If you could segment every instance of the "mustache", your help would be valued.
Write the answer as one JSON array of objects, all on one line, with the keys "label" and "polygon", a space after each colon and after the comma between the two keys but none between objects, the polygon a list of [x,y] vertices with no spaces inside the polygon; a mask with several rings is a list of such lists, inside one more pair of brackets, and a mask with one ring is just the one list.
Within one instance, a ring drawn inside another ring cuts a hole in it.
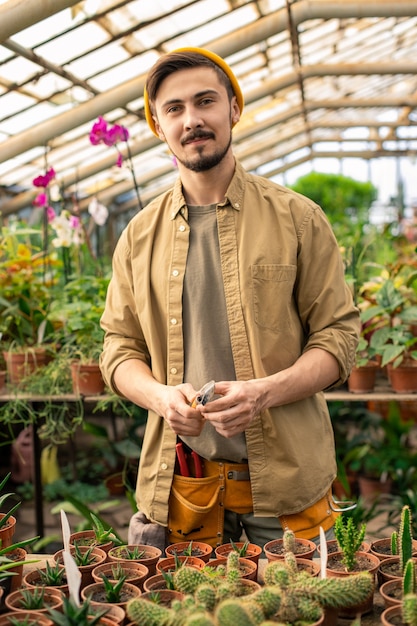
[{"label": "mustache", "polygon": [[205,138],[214,139],[214,135],[213,133],[197,129],[189,133],[181,139],[181,144],[183,145],[187,143],[196,139],[203,138]]}]

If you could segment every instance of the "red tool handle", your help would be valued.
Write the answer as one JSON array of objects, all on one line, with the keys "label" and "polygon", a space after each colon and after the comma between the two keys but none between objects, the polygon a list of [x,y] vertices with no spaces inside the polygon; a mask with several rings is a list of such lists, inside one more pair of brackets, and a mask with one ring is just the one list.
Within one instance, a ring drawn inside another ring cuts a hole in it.
[{"label": "red tool handle", "polygon": [[179,443],[176,444],[176,452],[180,471],[180,475],[187,477],[191,476],[190,475],[188,466],[186,456],[183,445],[180,441]]}]

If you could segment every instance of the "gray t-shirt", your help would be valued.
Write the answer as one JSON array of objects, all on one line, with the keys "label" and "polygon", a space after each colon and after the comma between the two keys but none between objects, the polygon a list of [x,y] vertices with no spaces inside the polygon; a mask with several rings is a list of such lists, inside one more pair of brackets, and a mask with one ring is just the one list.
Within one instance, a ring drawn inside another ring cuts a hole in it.
[{"label": "gray t-shirt", "polygon": [[[229,331],[223,283],[220,263],[219,242],[217,229],[216,204],[205,206],[188,206],[190,230],[190,241],[184,285],[183,300],[183,321],[185,368],[185,381],[191,383],[197,389],[210,380],[236,380]],[[200,437],[183,437],[184,441],[194,450],[208,460],[242,462],[247,461],[246,441],[243,433],[228,440],[219,434],[210,424],[206,423]]]}]

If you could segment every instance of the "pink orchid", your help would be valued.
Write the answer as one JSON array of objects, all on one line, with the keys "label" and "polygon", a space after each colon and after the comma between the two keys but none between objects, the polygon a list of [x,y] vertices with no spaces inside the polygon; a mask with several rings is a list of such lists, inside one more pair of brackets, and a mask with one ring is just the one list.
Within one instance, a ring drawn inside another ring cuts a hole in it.
[{"label": "pink orchid", "polygon": [[72,215],[71,214],[70,221],[70,226],[74,229],[75,229],[79,228],[80,224],[80,218],[76,216]]},{"label": "pink orchid", "polygon": [[56,213],[54,209],[50,206],[48,206],[47,208],[46,206],[46,211],[48,223],[50,223],[55,219],[56,215]]},{"label": "pink orchid", "polygon": [[50,182],[50,181],[54,179],[56,174],[54,169],[50,168],[45,174],[46,175],[41,175],[32,180],[34,186],[37,187],[42,187],[46,188]]},{"label": "pink orchid", "polygon": [[123,156],[119,151],[116,163],[116,166],[120,168],[122,166],[123,160]]},{"label": "pink orchid", "polygon": [[103,141],[105,144],[105,138],[107,134],[107,123],[103,117],[99,116],[98,120],[93,126],[90,132],[89,138],[92,145],[98,145]]},{"label": "pink orchid", "polygon": [[39,193],[35,198],[33,202],[33,205],[39,207],[44,207],[46,206],[48,202],[48,198],[46,194],[44,193]]}]

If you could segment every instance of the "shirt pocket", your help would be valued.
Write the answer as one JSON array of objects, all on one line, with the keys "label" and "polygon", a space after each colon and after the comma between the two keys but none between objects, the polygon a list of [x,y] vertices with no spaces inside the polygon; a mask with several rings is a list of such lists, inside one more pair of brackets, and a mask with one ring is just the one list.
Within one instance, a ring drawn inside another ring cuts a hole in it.
[{"label": "shirt pocket", "polygon": [[293,299],[293,291],[296,274],[296,267],[289,265],[265,264],[263,265],[252,265],[251,270],[253,297],[254,315],[256,324],[261,327],[276,331],[284,331],[289,329],[291,325],[291,314]]}]

